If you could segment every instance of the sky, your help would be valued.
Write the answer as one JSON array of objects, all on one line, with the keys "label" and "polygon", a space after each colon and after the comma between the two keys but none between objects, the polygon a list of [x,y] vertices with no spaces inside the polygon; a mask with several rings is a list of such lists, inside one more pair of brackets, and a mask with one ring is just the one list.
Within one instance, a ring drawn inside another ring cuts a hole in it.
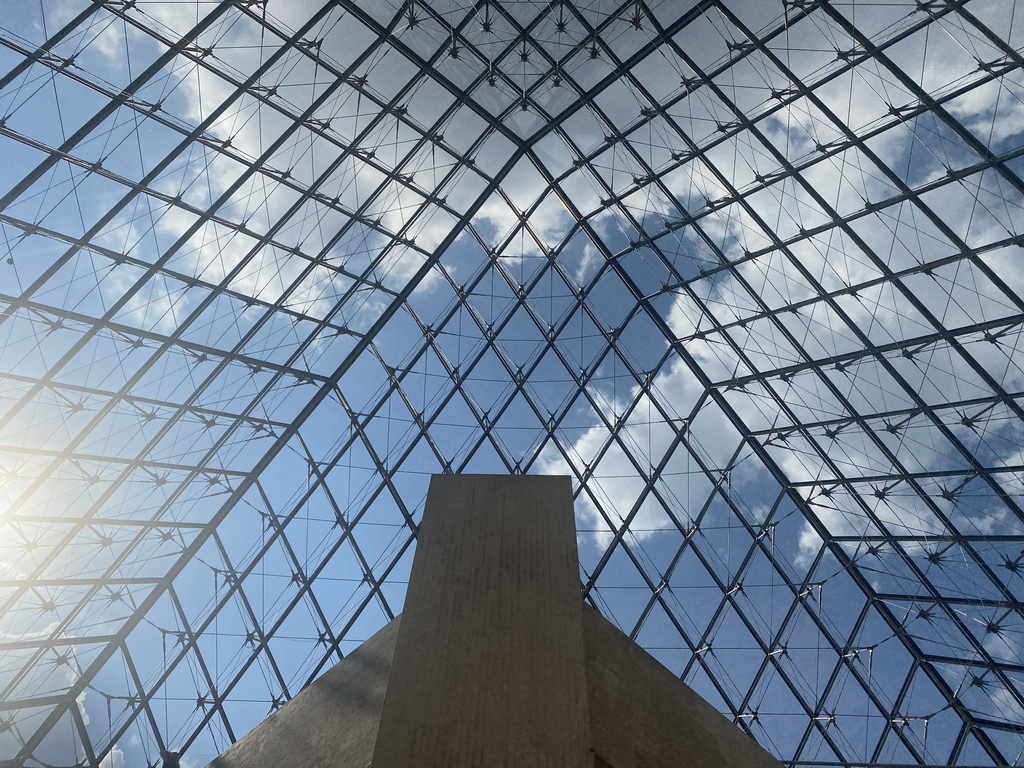
[{"label": "sky", "polygon": [[[154,765],[160,746],[187,747],[183,764],[200,767],[400,611],[428,474],[442,471],[567,473],[573,477],[584,597],[782,759],[979,764],[1023,759],[1019,558],[1022,531],[1021,198],[1021,13],[1016,3],[975,0],[957,11],[907,2],[830,4],[728,3],[701,11],[692,3],[483,3],[474,13],[449,2],[211,4],[141,0],[128,8],[18,1],[0,23],[0,155],[3,159],[0,345],[0,569],[0,686],[13,705],[0,730],[0,760],[30,757],[29,765]],[[19,61],[49,39],[46,57],[18,71]],[[984,724],[961,735],[962,711]]]}]

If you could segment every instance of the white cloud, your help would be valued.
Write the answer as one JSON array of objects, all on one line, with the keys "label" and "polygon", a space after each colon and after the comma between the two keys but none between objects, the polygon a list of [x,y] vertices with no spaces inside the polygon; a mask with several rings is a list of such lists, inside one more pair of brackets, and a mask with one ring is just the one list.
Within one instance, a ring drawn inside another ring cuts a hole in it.
[{"label": "white cloud", "polygon": [[103,759],[100,763],[100,768],[125,768],[125,757],[123,752],[116,743],[107,755]]},{"label": "white cloud", "polygon": [[[729,331],[742,341],[756,371],[751,371],[719,337],[693,338],[718,324],[738,323],[761,311],[752,295],[729,273],[693,285],[699,301],[680,293],[666,320],[697,365],[715,382],[800,361],[794,349],[763,321]],[[832,309],[821,303],[785,320],[785,324],[814,355],[826,355],[863,349],[853,330],[860,330],[875,344],[901,341],[936,330],[898,289],[866,288],[839,301],[855,329],[848,328]],[[942,238],[920,213],[894,206],[881,214],[860,218],[854,226],[882,262],[895,270],[939,257]],[[883,272],[847,236],[834,233],[796,243],[789,251],[826,290],[835,291],[878,278]],[[859,210],[865,200],[879,200],[892,195],[892,187],[866,158],[853,152],[815,164],[804,176],[817,192],[843,212]],[[913,281],[912,295],[944,323],[969,322],[973,311],[998,317],[1005,300],[966,267],[951,276]],[[954,352],[897,364],[906,379],[929,402],[941,405],[941,397],[983,396],[985,389],[967,363]],[[770,309],[815,297],[817,291],[784,257],[772,256],[749,261],[737,270]],[[803,187],[787,182],[748,199],[757,214],[784,236],[829,220]],[[940,534],[943,526],[924,500],[905,486],[883,499],[866,498],[870,510],[892,535]],[[735,205],[700,219],[703,232],[732,260],[769,242],[746,211]],[[768,120],[769,136],[793,158],[812,153],[825,128],[822,117],[801,102],[788,109],[788,116]],[[858,505],[825,501],[817,487],[802,491],[822,526],[834,535],[880,534]],[[725,188],[697,161],[665,177],[670,191],[695,209],[726,194]],[[884,410],[900,397],[898,388],[852,373],[846,391],[861,414]],[[862,467],[891,467],[878,448],[867,439],[853,444],[839,440],[824,450],[854,477]],[[794,412],[843,415],[827,393],[774,381],[772,385]],[[777,450],[773,453],[790,481],[802,484],[828,478],[811,445],[806,452]],[[593,483],[609,512],[624,516],[636,502],[637,480],[596,478]],[[954,202],[962,189],[955,183],[930,194],[928,200],[954,231],[967,231],[967,220],[977,213]],[[872,142],[872,148],[891,168],[904,169],[913,140],[905,133],[895,129]],[[678,361],[657,382],[665,404],[700,393],[685,365]],[[1015,389],[1021,371],[1006,366],[1006,356],[998,347],[974,345],[969,352],[998,380]],[[596,427],[577,437],[567,449],[577,469],[589,464],[609,438],[606,428]],[[732,392],[728,400],[748,426],[775,422],[780,414],[767,411],[761,399]],[[879,98],[871,86],[836,95],[854,116],[877,113]],[[806,566],[821,546],[818,534],[805,523],[791,556]],[[717,446],[736,448],[728,427],[704,429],[695,436],[711,454]],[[1013,100],[1013,95],[988,88],[974,92],[974,103],[962,107],[966,113],[992,110],[997,98]],[[899,448],[903,461],[916,461],[924,471],[944,469],[948,460],[940,449],[914,457]],[[636,475],[628,461],[613,450],[599,467],[598,475]],[[677,231],[681,253],[699,254],[706,246],[684,229]],[[1016,260],[1002,259],[1004,281],[1019,287],[1024,272]],[[972,229],[974,242],[986,242],[1007,236],[994,221],[983,230]],[[565,461],[548,450],[539,465],[542,471],[565,471]],[[971,181],[996,199],[1009,192],[987,177]],[[634,524],[637,529],[667,523],[663,515],[640,512]],[[999,526],[1000,510],[987,510],[976,525]],[[598,521],[597,509],[586,499],[581,508],[587,523]],[[996,133],[1024,123],[996,122]],[[1009,452],[999,460],[1008,465],[1022,460]],[[958,306],[967,307],[962,318],[954,313]],[[608,535],[601,534],[596,543],[607,544]],[[1001,113],[1012,116],[1019,105]]]},{"label": "white cloud", "polygon": [[[83,724],[88,725],[90,722],[90,717],[85,703],[87,698],[88,690],[83,690],[76,698],[76,705],[78,706]],[[73,679],[68,679],[69,683],[73,682]],[[70,678],[70,674],[65,675]]]}]

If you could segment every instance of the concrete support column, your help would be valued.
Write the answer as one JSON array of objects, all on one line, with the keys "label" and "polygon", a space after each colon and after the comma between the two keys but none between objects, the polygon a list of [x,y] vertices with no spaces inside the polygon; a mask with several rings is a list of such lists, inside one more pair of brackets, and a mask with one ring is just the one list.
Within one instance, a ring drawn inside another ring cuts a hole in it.
[{"label": "concrete support column", "polygon": [[589,768],[593,766],[579,579],[570,482],[566,477],[436,476],[432,480],[380,722],[373,757],[373,768]]},{"label": "concrete support column", "polygon": [[311,768],[781,768],[780,764],[700,697],[581,600],[570,480],[562,476],[442,476],[433,477],[410,579],[405,612],[213,762],[213,768],[279,768],[296,764]]}]

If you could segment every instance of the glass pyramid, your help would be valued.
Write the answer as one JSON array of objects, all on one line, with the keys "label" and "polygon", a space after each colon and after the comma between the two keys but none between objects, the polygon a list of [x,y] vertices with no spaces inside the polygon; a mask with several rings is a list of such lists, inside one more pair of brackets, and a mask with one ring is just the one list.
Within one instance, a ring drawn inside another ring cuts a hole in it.
[{"label": "glass pyramid", "polygon": [[1024,5],[1010,0],[585,0],[436,0],[8,0],[0,14],[0,703],[0,766],[156,766],[160,748],[184,749],[183,766],[201,767],[400,611],[430,473],[570,473],[576,485],[583,597],[789,766],[1024,765],[1024,342]]}]

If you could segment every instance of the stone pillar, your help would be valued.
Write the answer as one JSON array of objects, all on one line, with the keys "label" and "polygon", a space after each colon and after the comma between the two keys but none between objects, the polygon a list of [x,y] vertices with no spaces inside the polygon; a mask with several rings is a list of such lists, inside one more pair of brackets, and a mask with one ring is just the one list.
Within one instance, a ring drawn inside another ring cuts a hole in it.
[{"label": "stone pillar", "polygon": [[410,579],[405,612],[210,764],[214,768],[280,768],[299,764],[308,768],[782,768],[767,752],[581,600],[570,479],[544,476],[445,476],[433,477]]},{"label": "stone pillar", "polygon": [[429,492],[374,751],[373,768],[447,768],[485,766],[489,768],[591,768],[589,713],[579,578],[570,482],[566,477],[471,476],[434,476]]}]

